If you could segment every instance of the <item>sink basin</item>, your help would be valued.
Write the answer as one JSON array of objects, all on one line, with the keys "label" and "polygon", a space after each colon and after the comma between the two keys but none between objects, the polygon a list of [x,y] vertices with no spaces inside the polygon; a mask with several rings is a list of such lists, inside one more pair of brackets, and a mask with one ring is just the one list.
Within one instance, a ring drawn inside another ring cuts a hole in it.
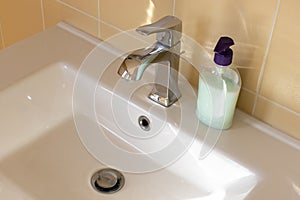
[{"label": "sink basin", "polygon": [[[76,72],[74,68],[62,63],[54,63],[1,91],[1,110],[9,109],[8,115],[1,115],[2,127],[9,132],[5,140],[1,140],[1,146],[8,151],[1,151],[0,170],[1,192],[0,197],[4,199],[17,199],[21,198],[30,199],[87,199],[132,199],[133,195],[138,199],[224,199],[226,191],[224,186],[232,182],[239,181],[248,177],[250,181],[250,190],[253,186],[253,175],[250,171],[235,163],[228,161],[220,155],[213,153],[210,159],[201,162],[192,150],[186,150],[183,155],[177,156],[169,166],[161,166],[161,169],[154,169],[152,173],[148,167],[142,170],[149,170],[148,174],[141,171],[125,171],[127,165],[116,165],[123,171],[126,181],[125,187],[116,194],[109,196],[100,194],[93,190],[89,179],[96,170],[108,167],[94,158],[95,152],[88,153],[81,142],[73,119],[71,105],[73,85]],[[99,120],[94,124],[103,126],[105,135],[109,138],[112,146],[116,146],[126,152],[130,152],[134,155],[138,153],[143,156],[147,155],[155,150],[163,148],[165,142],[158,140],[177,140],[173,133],[176,128],[164,123],[165,127],[157,131],[164,134],[147,142],[124,137],[118,136],[118,131],[113,133],[115,127],[110,126],[111,122],[107,114],[112,112],[104,111],[98,116],[107,120]],[[115,156],[102,146],[103,142],[98,141],[100,148],[108,157],[139,165],[137,168],[127,168],[133,170],[141,169],[144,165],[128,157]],[[213,176],[219,174],[218,169],[210,169],[211,162],[221,162],[224,167],[222,171],[235,171],[231,177],[224,176],[222,181]],[[98,84],[104,89],[98,89],[99,106],[98,111],[105,107],[110,100],[103,92],[107,91],[112,94],[103,84]],[[158,114],[154,112],[147,115],[158,118],[152,124],[160,123]],[[138,107],[133,113],[145,113],[143,108]],[[23,122],[17,126],[11,126],[17,120]],[[19,135],[26,133],[26,137]],[[212,170],[209,174],[206,170]],[[94,122],[90,121],[89,125]]]},{"label": "sink basin", "polygon": [[[165,199],[198,200],[277,199],[276,189],[282,196],[292,199],[300,196],[299,187],[300,183],[298,167],[300,163],[294,162],[299,156],[298,143],[287,138],[279,137],[280,133],[243,113],[238,110],[232,129],[223,132],[219,142],[204,158],[200,156],[209,129],[198,121],[194,113],[196,105],[196,97],[194,89],[190,87],[185,77],[180,77],[179,85],[183,97],[171,107],[166,109],[154,104],[146,96],[152,88],[154,67],[146,70],[141,82],[126,82],[120,79],[116,73],[120,60],[115,60],[106,68],[99,67],[97,71],[84,70],[86,66],[99,64],[99,57],[102,63],[109,62],[109,57],[98,51],[81,64],[85,56],[100,42],[63,23],[55,27],[0,53],[0,66],[13,62],[12,69],[25,69],[21,72],[15,70],[16,74],[7,76],[7,81],[1,82],[0,98],[1,122],[0,147],[0,199],[20,200],[55,199],[70,199],[74,200],[91,199]],[[91,184],[91,178],[96,171],[104,168],[113,168],[120,171],[125,176],[125,186],[115,194],[104,194],[94,190]],[[32,52],[24,60],[8,62],[7,58],[14,58],[15,53],[23,55],[30,46]],[[149,130],[140,128],[139,119],[142,115],[148,119]],[[285,165],[276,161],[284,158],[284,163],[293,163],[288,172],[283,170]],[[42,56],[34,61],[28,61],[30,57],[34,58],[38,53]],[[278,151],[290,156],[285,159]],[[53,41],[45,49],[47,41]],[[266,146],[273,150],[265,152]],[[280,140],[274,138],[275,132]],[[274,152],[279,158],[271,156]],[[99,71],[102,75],[98,76]]]}]

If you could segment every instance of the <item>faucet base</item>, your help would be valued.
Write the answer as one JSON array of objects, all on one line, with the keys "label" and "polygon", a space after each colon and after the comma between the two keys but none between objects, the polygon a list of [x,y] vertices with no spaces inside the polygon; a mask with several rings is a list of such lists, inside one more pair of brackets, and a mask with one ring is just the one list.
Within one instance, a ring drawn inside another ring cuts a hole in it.
[{"label": "faucet base", "polygon": [[163,97],[155,93],[151,92],[150,94],[149,92],[148,98],[157,103],[165,107],[169,107],[170,106],[178,100],[179,97],[180,99],[180,96],[176,98],[171,99],[169,98]]}]

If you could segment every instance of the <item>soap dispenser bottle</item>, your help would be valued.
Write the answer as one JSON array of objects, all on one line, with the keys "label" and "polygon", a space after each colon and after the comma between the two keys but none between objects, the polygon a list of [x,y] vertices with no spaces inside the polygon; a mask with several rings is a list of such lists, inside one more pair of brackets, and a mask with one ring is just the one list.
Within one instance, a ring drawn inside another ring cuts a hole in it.
[{"label": "soap dispenser bottle", "polygon": [[241,81],[239,73],[235,67],[231,66],[233,54],[233,52],[230,46],[234,45],[234,41],[229,37],[221,37],[218,42],[214,50],[214,60],[215,66],[206,66],[200,71],[198,93],[197,107],[196,114],[199,120],[203,123],[210,127],[218,129],[227,129],[231,127],[235,109],[241,86]]}]

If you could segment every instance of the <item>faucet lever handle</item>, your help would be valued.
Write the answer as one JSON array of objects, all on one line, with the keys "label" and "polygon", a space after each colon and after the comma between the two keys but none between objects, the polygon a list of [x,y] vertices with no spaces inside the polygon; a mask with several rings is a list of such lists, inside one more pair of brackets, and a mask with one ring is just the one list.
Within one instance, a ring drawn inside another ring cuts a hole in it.
[{"label": "faucet lever handle", "polygon": [[136,31],[143,35],[149,35],[154,33],[158,33],[157,34],[156,38],[158,42],[166,46],[171,47],[175,45],[179,42],[181,38],[182,26],[182,21],[176,17],[172,16],[166,16],[151,24],[138,27]]}]

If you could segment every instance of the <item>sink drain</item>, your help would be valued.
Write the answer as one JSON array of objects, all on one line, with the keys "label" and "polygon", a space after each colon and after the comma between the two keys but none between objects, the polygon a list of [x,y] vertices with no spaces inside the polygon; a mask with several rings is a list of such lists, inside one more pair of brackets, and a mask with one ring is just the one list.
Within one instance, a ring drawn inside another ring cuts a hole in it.
[{"label": "sink drain", "polygon": [[150,129],[150,120],[145,116],[140,116],[138,119],[139,126],[145,131],[149,131]]},{"label": "sink drain", "polygon": [[98,171],[93,175],[91,179],[91,183],[94,189],[99,192],[103,193],[107,193],[109,194],[114,193],[118,191],[124,186],[125,180],[124,176],[118,171],[114,169],[109,168],[105,168]]}]

